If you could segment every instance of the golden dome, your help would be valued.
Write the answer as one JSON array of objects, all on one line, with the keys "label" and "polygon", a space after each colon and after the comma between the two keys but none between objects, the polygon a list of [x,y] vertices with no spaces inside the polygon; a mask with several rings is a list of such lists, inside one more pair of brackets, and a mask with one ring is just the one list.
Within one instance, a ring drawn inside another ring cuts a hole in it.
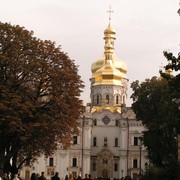
[{"label": "golden dome", "polygon": [[104,65],[105,61],[105,57],[103,54],[103,57],[95,62],[91,65],[91,70],[92,74],[93,74]]},{"label": "golden dome", "polygon": [[122,74],[119,70],[115,68],[113,63],[112,60],[106,60],[105,65],[99,69],[94,73],[95,83],[94,85],[105,84],[112,84],[121,85],[121,81],[120,81],[123,75]]},{"label": "golden dome", "polygon": [[113,53],[112,57],[114,64],[115,67],[120,71],[126,74],[127,72],[127,66],[125,62],[121,60],[114,54]]},{"label": "golden dome", "polygon": [[[104,34],[105,45],[104,48],[104,53],[102,57],[92,64],[91,69],[92,74],[94,78],[94,76],[97,71],[101,69],[101,71],[103,70],[102,68],[105,64],[106,59],[108,59],[112,60],[114,70],[112,71],[117,74],[117,70],[122,75],[120,76],[126,78],[127,68],[127,67],[126,63],[122,61],[115,55],[114,50],[114,42],[116,38],[115,35],[116,34],[114,29],[109,24],[107,28],[105,29]],[[106,70],[105,66],[104,69],[105,70]],[[109,58],[106,58],[107,57]],[[99,72],[98,73],[99,75]]]},{"label": "golden dome", "polygon": [[[112,56],[112,60],[114,64],[114,67],[120,71],[120,72],[124,73],[124,76],[127,72],[127,67],[126,63],[122,61],[114,54]],[[105,63],[105,55],[103,55],[101,59],[99,59],[95,62],[92,64],[91,69],[92,74],[93,74],[99,69],[103,67]]]},{"label": "golden dome", "polygon": [[115,30],[110,26],[110,23],[107,28],[104,30],[104,34],[115,34]]}]

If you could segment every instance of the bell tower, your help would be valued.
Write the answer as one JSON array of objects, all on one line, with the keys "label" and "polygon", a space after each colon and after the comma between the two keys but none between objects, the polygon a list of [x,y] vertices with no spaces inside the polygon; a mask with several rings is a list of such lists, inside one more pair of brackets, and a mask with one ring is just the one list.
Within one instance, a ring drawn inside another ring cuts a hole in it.
[{"label": "bell tower", "polygon": [[117,57],[114,51],[115,51],[114,44],[115,44],[116,36],[115,30],[111,27],[111,14],[112,10],[108,11],[110,14],[109,19],[109,23],[108,27],[104,30],[104,37],[105,43],[104,48],[104,52],[103,56],[92,64],[91,68],[92,76],[90,80],[91,82],[91,102],[92,112],[99,111],[99,110],[108,109],[112,111],[122,112],[121,111],[121,105],[126,104],[127,94],[127,86],[128,80],[126,74],[127,76],[127,67],[125,63]]}]

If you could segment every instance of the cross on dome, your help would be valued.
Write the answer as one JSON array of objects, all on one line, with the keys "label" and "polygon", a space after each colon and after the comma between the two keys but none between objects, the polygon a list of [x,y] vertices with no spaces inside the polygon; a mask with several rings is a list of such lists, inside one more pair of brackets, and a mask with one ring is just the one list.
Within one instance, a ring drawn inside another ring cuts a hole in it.
[{"label": "cross on dome", "polygon": [[111,6],[109,6],[109,10],[106,12],[109,13],[109,25],[111,21],[111,14],[114,12],[111,8]]}]

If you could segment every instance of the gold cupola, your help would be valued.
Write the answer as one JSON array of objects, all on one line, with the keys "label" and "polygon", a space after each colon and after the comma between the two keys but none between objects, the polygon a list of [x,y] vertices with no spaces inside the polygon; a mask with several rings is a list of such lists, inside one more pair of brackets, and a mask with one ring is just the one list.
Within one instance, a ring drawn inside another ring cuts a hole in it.
[{"label": "gold cupola", "polygon": [[[104,52],[102,58],[99,59],[92,64],[91,68],[92,76],[90,80],[91,82],[91,104],[92,108],[91,111],[92,113],[104,111],[102,110],[108,110],[114,113],[117,112],[121,112],[121,106],[122,104],[126,104],[127,94],[127,85],[128,81],[127,76],[127,68],[126,64],[115,55],[115,50],[114,46],[116,38],[116,34],[115,30],[111,27],[110,23],[111,17],[109,17],[109,23],[108,27],[104,30],[104,38],[105,42],[104,47]],[[110,14],[113,11],[109,10]]]},{"label": "gold cupola", "polygon": [[93,63],[91,67],[92,77],[94,80],[94,85],[112,84],[117,85],[121,85],[121,79],[123,78],[127,78],[126,73],[127,75],[127,68],[126,64],[117,57],[114,52],[114,42],[116,38],[116,34],[114,29],[111,27],[110,22],[108,26],[104,31],[104,41],[105,39],[104,53],[101,59],[100,59]]}]

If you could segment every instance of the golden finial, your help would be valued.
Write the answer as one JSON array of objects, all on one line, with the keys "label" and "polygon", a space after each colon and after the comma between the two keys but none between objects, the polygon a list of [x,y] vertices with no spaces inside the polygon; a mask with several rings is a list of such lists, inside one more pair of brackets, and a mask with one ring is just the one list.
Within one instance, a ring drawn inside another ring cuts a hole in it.
[{"label": "golden finial", "polygon": [[109,10],[106,12],[109,13],[109,25],[111,21],[111,14],[114,12],[111,8],[111,6],[109,6]]}]

